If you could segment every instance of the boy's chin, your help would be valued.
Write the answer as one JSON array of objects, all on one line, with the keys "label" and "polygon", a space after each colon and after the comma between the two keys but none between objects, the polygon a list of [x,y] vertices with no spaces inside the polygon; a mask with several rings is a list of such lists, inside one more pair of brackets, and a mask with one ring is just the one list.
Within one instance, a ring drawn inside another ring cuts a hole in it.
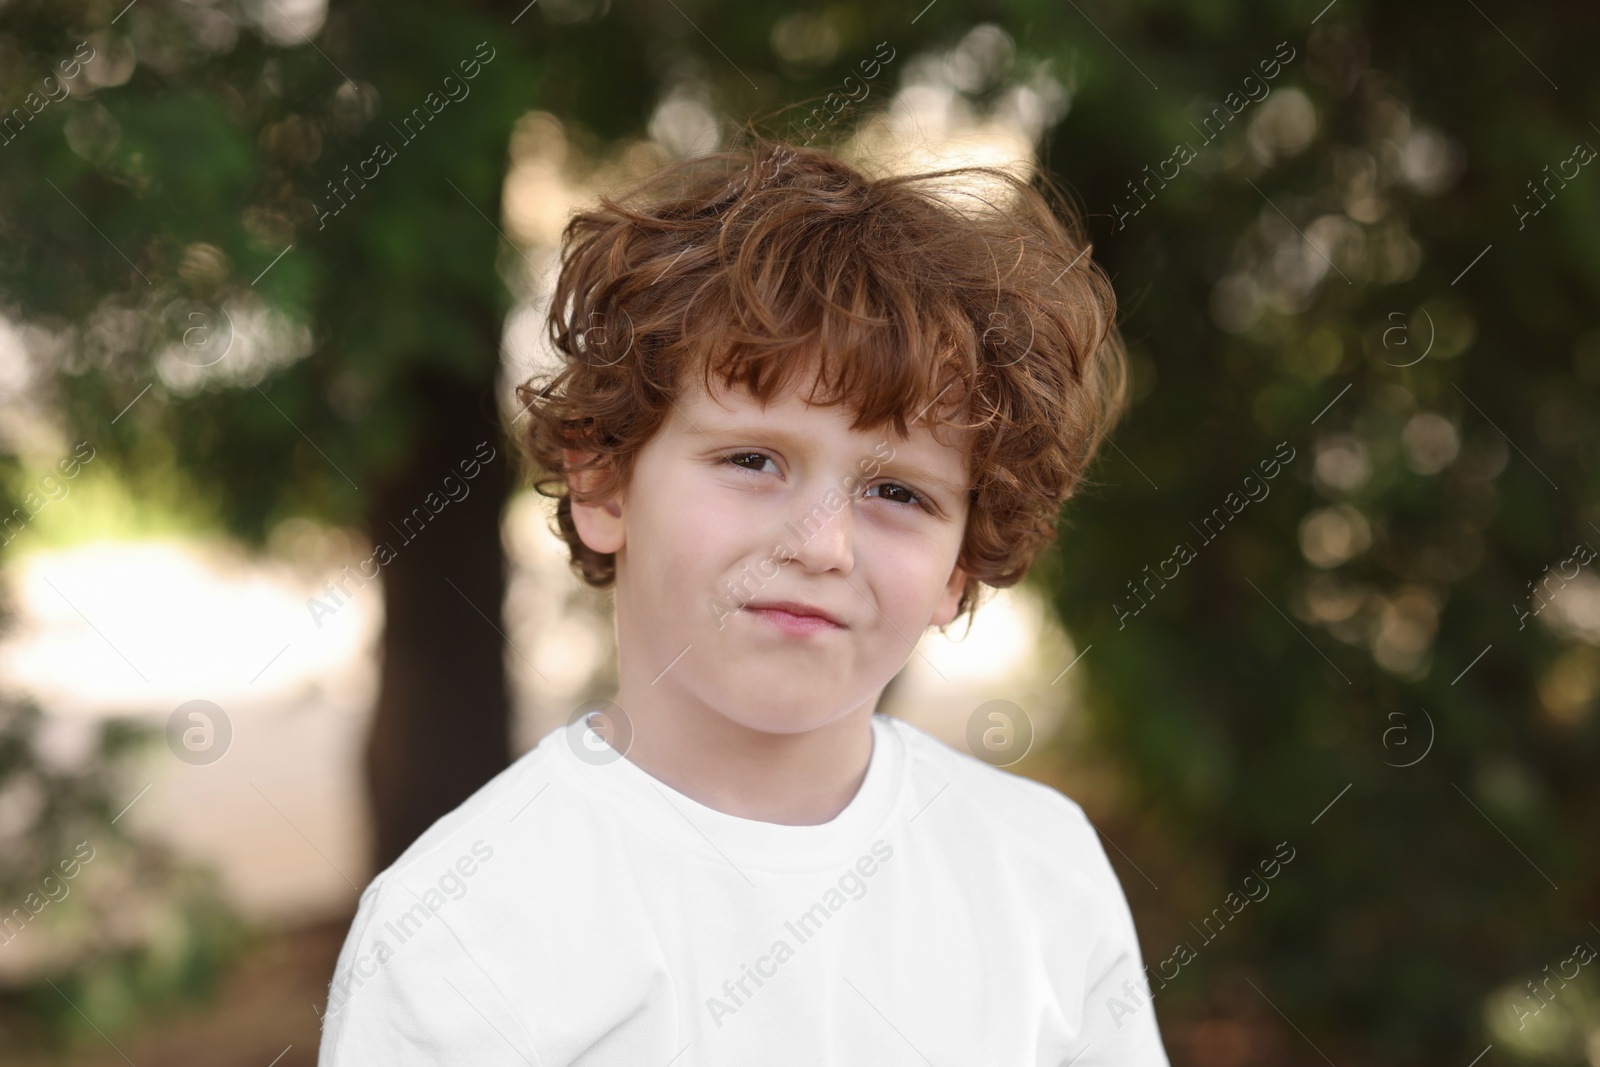
[{"label": "boy's chin", "polygon": [[737,710],[719,709],[722,715],[736,725],[755,732],[778,735],[794,735],[806,733],[834,724],[852,713],[851,709],[841,710],[835,707],[821,708],[814,706],[777,706],[773,704],[769,693],[743,705]]}]

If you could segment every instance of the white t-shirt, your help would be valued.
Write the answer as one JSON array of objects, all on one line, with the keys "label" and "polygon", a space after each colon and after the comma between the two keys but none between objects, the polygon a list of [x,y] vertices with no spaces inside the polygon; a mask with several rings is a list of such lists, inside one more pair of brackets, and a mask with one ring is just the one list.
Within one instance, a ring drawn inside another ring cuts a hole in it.
[{"label": "white t-shirt", "polygon": [[875,713],[870,765],[856,796],[830,823],[797,827],[745,819],[711,809],[664,785],[609,747],[582,720],[556,730],[435,824],[367,887],[336,965],[321,1037],[319,1067],[568,1067],[822,1067],[826,1065],[976,1067],[1166,1067],[1130,911],[1095,831],[1076,804],[1053,788],[990,766],[897,719]]}]

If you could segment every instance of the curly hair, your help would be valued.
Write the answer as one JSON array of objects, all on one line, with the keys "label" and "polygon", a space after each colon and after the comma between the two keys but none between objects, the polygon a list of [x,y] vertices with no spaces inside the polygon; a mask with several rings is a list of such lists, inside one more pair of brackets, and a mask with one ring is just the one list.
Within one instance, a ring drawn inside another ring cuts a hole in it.
[{"label": "curly hair", "polygon": [[[673,162],[626,192],[573,215],[564,229],[558,278],[546,321],[557,368],[517,385],[516,396],[531,418],[518,440],[537,492],[558,501],[555,531],[571,549],[571,564],[584,582],[601,589],[615,582],[615,557],[588,549],[572,522],[572,502],[599,501],[628,486],[634,459],[665,421],[687,375],[700,373],[709,394],[714,374],[727,389],[738,382],[765,405],[805,369],[815,373],[811,404],[849,406],[857,432],[893,424],[898,435],[937,403],[930,427],[959,427],[969,443],[970,508],[957,563],[968,573],[956,616],[974,614],[982,585],[1001,589],[1020,581],[1055,538],[1058,514],[1126,405],[1127,353],[1115,325],[1116,303],[1110,280],[1090,256],[1080,218],[1044,175],[1034,183],[987,165],[871,178],[824,149],[795,146],[746,129],[730,149]],[[585,493],[567,479],[576,470],[597,471]],[[587,457],[569,468],[565,449]],[[1047,193],[1065,205],[1058,218]]]}]

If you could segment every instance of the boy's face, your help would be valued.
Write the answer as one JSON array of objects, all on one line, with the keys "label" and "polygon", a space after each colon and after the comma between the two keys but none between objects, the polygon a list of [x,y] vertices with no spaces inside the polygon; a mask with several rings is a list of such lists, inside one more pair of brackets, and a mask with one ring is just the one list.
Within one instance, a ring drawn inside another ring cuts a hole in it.
[{"label": "boy's face", "polygon": [[[788,734],[811,730],[874,706],[883,687],[906,662],[926,628],[953,620],[966,575],[955,563],[964,537],[969,501],[966,452],[934,438],[925,416],[909,424],[910,438],[851,429],[846,409],[809,406],[793,388],[764,409],[741,387],[709,398],[695,381],[637,457],[629,488],[609,502],[572,508],[575,526],[589,548],[618,556],[615,595],[621,682],[617,702],[630,716],[665,703],[692,715],[712,712],[755,731]],[[823,610],[843,625],[796,633],[781,618],[740,607],[789,600]]]}]

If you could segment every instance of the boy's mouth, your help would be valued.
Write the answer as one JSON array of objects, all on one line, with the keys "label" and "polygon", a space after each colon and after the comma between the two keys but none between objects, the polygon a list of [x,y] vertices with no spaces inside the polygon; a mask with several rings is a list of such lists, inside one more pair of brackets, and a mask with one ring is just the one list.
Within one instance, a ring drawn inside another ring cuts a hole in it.
[{"label": "boy's mouth", "polygon": [[751,602],[745,605],[743,610],[790,633],[805,634],[846,629],[845,625],[835,616],[822,608],[793,601],[771,601],[767,602]]}]

